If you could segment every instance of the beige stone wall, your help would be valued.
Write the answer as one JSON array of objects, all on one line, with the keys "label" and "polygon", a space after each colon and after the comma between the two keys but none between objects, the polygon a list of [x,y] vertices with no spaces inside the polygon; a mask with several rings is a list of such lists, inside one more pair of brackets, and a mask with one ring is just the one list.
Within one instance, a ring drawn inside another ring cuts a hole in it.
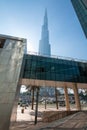
[{"label": "beige stone wall", "polygon": [[51,122],[65,117],[72,114],[79,112],[80,111],[73,110],[75,111],[45,111],[43,114],[42,118],[42,122]]},{"label": "beige stone wall", "polygon": [[4,48],[0,49],[0,130],[8,130],[9,128],[9,123],[12,110],[13,104],[14,104],[15,96],[15,92],[16,94],[19,79],[20,71],[23,57],[25,44],[24,42],[20,41],[7,39],[5,43]]}]

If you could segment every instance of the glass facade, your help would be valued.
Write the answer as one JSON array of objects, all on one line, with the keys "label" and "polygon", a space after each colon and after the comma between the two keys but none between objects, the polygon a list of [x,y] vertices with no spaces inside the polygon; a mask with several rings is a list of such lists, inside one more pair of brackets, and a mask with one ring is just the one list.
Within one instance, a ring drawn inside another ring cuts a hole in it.
[{"label": "glass facade", "polygon": [[87,62],[82,62],[63,59],[54,58],[46,57],[31,55],[25,55],[25,63],[23,75],[23,78],[30,79],[38,79],[42,80],[59,81],[70,82],[87,83]]},{"label": "glass facade", "polygon": [[87,0],[71,0],[74,8],[75,10],[81,25],[84,31],[86,37],[87,39]]}]

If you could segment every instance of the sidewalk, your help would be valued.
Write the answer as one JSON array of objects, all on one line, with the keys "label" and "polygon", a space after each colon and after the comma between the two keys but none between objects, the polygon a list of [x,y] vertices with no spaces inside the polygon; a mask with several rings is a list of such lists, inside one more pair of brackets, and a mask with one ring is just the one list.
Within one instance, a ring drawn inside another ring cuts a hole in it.
[{"label": "sidewalk", "polygon": [[[10,128],[10,130],[65,130],[63,129],[68,130],[76,130],[74,129],[81,130],[85,130],[83,129],[82,128],[87,126],[87,111],[85,111],[79,112],[70,116],[68,116],[62,119],[54,121],[50,123],[42,123],[41,120],[41,113],[39,113],[38,122],[35,126],[34,123],[34,111],[36,110],[31,110],[31,108],[28,108],[24,110],[24,113],[21,113],[21,109],[22,108],[18,107],[18,111],[17,111],[18,113],[17,118],[17,122],[13,124]],[[41,107],[40,112],[45,110],[43,109],[45,108],[42,108]]]},{"label": "sidewalk", "polygon": [[22,107],[18,107],[17,112],[17,121],[34,121],[34,117],[35,119],[34,114],[34,110],[32,110],[28,107],[25,109],[24,107],[24,113],[21,112]]}]

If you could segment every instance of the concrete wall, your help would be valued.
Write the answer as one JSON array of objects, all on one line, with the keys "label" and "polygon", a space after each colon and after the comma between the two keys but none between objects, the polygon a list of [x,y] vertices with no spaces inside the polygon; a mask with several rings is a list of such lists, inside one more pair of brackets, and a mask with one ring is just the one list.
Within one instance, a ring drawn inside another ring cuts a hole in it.
[{"label": "concrete wall", "polygon": [[50,122],[61,119],[62,118],[66,117],[72,114],[74,114],[78,112],[80,112],[75,110],[73,111],[45,111],[43,114],[42,118],[42,122]]},{"label": "concrete wall", "polygon": [[6,40],[3,48],[0,48],[0,130],[9,130],[9,125],[11,114],[15,99],[15,97],[18,87],[17,89],[18,85],[19,79],[21,67],[24,51],[25,45],[25,41],[23,42],[24,41],[19,41],[14,39],[14,40],[9,39],[11,38],[6,38]]}]

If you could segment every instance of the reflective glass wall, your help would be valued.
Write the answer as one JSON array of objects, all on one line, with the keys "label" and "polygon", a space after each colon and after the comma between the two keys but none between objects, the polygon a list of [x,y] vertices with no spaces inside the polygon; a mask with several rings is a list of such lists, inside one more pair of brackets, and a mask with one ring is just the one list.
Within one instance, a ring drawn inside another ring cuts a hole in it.
[{"label": "reflective glass wall", "polygon": [[46,80],[57,81],[74,82],[83,83],[87,83],[87,62],[80,62],[80,61],[78,62],[70,60],[54,58],[43,57],[41,56],[29,55],[25,55],[25,65],[24,67],[23,78],[36,79]]},{"label": "reflective glass wall", "polygon": [[75,10],[81,25],[85,34],[85,35],[87,39],[87,0],[71,0],[74,8]]}]

